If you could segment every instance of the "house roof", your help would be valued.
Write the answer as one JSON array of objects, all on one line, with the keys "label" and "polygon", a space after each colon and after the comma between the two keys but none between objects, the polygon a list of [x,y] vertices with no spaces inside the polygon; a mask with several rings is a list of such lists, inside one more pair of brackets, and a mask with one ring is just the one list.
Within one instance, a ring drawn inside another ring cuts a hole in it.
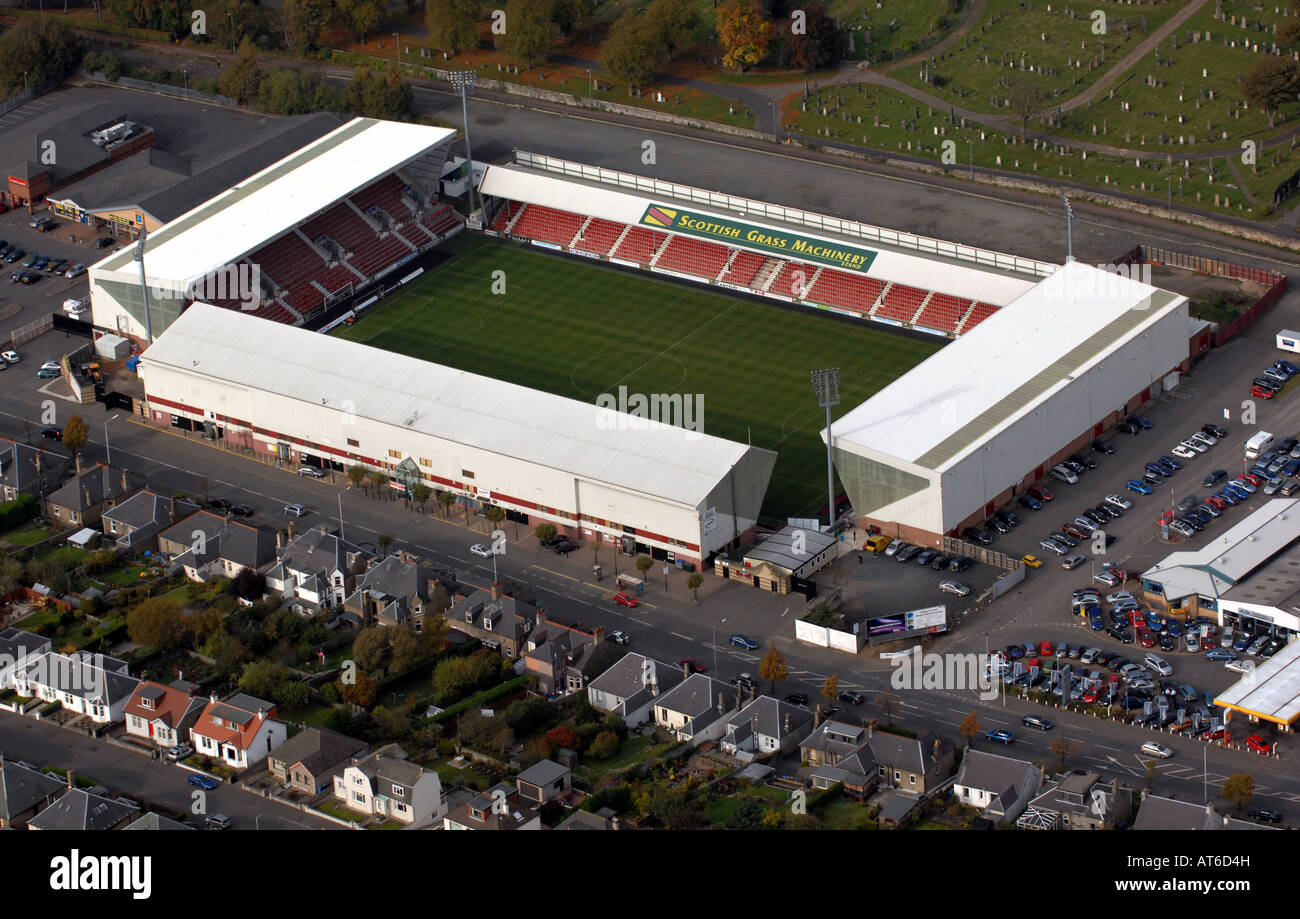
[{"label": "house roof", "polygon": [[327,576],[337,570],[350,571],[356,562],[374,558],[372,554],[321,526],[305,531],[287,544],[279,559],[280,566],[289,571],[310,575],[322,573]]},{"label": "house roof", "polygon": [[373,785],[379,786],[374,789],[376,793],[387,794],[383,787],[384,783],[390,783],[410,790],[428,771],[407,759],[405,752],[398,744],[389,744],[373,752],[352,764],[371,780]]},{"label": "house roof", "polygon": [[289,767],[300,764],[314,776],[320,776],[363,752],[367,746],[365,742],[335,732],[312,727],[298,733],[276,748],[271,755],[273,759],[283,762]]},{"label": "house roof", "polygon": [[381,597],[410,599],[414,598],[427,599],[431,574],[431,566],[413,558],[395,554],[373,562],[357,581],[357,591],[366,591]]},{"label": "house roof", "polygon": [[[145,681],[138,684],[124,710],[124,714],[133,715],[151,721],[160,721],[170,728],[177,728],[191,709],[202,706],[202,701],[179,689],[150,681]],[[147,700],[152,700],[152,707],[148,707],[143,703]]]},{"label": "house roof", "polygon": [[259,527],[232,519],[226,520],[201,511],[164,532],[161,538],[189,543],[195,530],[205,533],[202,553],[192,548],[175,557],[174,562],[187,567],[198,568],[217,560],[229,561],[250,568],[259,568],[274,557],[274,538],[272,533]]},{"label": "house roof", "polygon": [[48,479],[58,474],[68,463],[65,457],[30,445],[0,438],[0,485],[9,487],[19,491],[25,491],[36,486],[42,478]]},{"label": "house roof", "polygon": [[[466,624],[466,614],[472,614],[474,618],[467,623],[483,626],[485,617],[492,616],[491,631],[511,639],[521,638],[529,634],[532,629],[533,616],[519,611],[520,603],[511,597],[501,596],[493,600],[490,591],[477,589],[465,597],[455,599],[444,615],[452,626],[457,621]],[[532,607],[524,606],[526,610],[533,611]]]},{"label": "house roof", "polygon": [[43,830],[110,830],[134,814],[136,810],[113,800],[92,794],[80,789],[71,789],[29,821],[28,825]]},{"label": "house roof", "polygon": [[570,774],[569,768],[547,759],[543,759],[522,772],[516,777],[516,781],[542,787],[546,787]]},{"label": "house roof", "polygon": [[804,726],[812,720],[812,715],[807,709],[764,695],[755,699],[727,720],[729,725],[739,726],[746,725],[752,728],[758,735],[773,738],[780,741],[793,734],[802,733]]},{"label": "house roof", "polygon": [[1132,827],[1134,831],[1153,830],[1261,830],[1274,828],[1220,814],[1210,805],[1178,800],[1148,793],[1142,800]]},{"label": "house roof", "polygon": [[43,653],[51,648],[51,640],[27,631],[11,626],[0,630],[0,662],[18,662],[30,655]]},{"label": "house roof", "polygon": [[948,742],[939,735],[932,731],[927,732],[918,738],[910,738],[882,731],[876,729],[868,741],[872,752],[878,762],[896,769],[903,769],[920,774],[928,772],[928,766],[937,741],[941,750],[947,750]]},{"label": "house roof", "polygon": [[153,831],[176,830],[193,830],[197,828],[158,814],[150,812],[145,814],[135,821],[122,828],[126,830],[142,830]]},{"label": "house roof", "polygon": [[197,505],[187,501],[162,496],[150,489],[146,488],[118,504],[103,514],[104,519],[116,522],[133,529],[140,528],[150,525],[161,529],[198,511]]},{"label": "house roof", "polygon": [[[686,677],[681,668],[649,658],[644,655],[633,652],[625,655],[588,684],[588,689],[602,692],[623,700],[631,700],[635,697],[639,706],[642,694],[648,697],[651,691],[645,680],[647,673],[652,677],[653,685],[657,685],[659,693],[663,693],[679,684]],[[652,666],[646,671],[647,660]]]},{"label": "house roof", "polygon": [[657,698],[655,705],[674,713],[684,715],[693,720],[714,711],[716,717],[721,717],[717,710],[719,696],[723,697],[723,710],[730,710],[734,704],[728,697],[734,693],[733,688],[704,674],[696,673],[688,677],[680,684]]},{"label": "house roof", "polygon": [[81,652],[71,655],[65,655],[52,651],[48,651],[30,660],[23,668],[28,680],[37,684],[49,686],[61,693],[69,694],[93,703],[111,706],[131,695],[140,681],[118,668],[126,666],[116,659]]},{"label": "house roof", "polygon": [[800,744],[801,749],[816,750],[844,755],[856,749],[866,742],[868,734],[867,729],[862,726],[827,720],[815,728]]},{"label": "house roof", "polygon": [[[223,702],[214,699],[209,701],[202,714],[191,730],[194,734],[210,738],[220,744],[228,743],[240,750],[247,750],[255,738],[264,719],[257,716],[260,709],[266,719],[274,719],[277,712],[275,704],[241,693]],[[230,727],[223,723],[217,723],[214,718],[224,722],[233,723],[236,727]]]},{"label": "house roof", "polygon": [[[744,552],[743,557],[744,562],[765,562],[787,572],[796,570],[834,544],[837,537],[810,529],[787,526]],[[795,547],[796,540],[800,540],[802,545]]]},{"label": "house roof", "polygon": [[574,810],[566,819],[556,826],[555,830],[571,831],[576,830],[619,830],[627,829],[618,822],[615,812],[607,808],[602,808],[601,812],[593,813],[581,810]]},{"label": "house roof", "polygon": [[1004,806],[1010,806],[1018,796],[1019,790],[1034,771],[1038,769],[1033,763],[979,750],[966,750],[955,784],[990,793],[995,796],[1004,797]]},{"label": "house roof", "polygon": [[82,511],[108,500],[116,500],[139,486],[139,482],[123,470],[115,469],[100,463],[71,478],[46,498],[56,506]]},{"label": "house roof", "polygon": [[6,761],[0,769],[0,816],[10,822],[18,816],[66,787],[66,783],[58,778]]}]

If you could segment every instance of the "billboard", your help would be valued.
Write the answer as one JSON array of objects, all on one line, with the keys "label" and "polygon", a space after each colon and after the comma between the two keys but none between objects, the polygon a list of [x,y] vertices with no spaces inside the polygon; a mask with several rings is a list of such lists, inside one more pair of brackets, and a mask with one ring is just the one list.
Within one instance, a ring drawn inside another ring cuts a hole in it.
[{"label": "billboard", "polygon": [[911,611],[904,613],[907,630],[925,630],[945,631],[947,627],[946,605],[940,605]]},{"label": "billboard", "polygon": [[866,621],[867,632],[868,636],[875,636],[895,633],[904,631],[908,628],[905,617],[901,615],[871,618]]}]

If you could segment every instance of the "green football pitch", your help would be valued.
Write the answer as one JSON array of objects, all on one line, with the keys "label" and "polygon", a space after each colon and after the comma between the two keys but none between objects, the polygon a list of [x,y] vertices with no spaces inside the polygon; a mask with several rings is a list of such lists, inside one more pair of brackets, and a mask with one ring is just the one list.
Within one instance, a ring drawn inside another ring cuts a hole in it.
[{"label": "green football pitch", "polygon": [[841,367],[841,403],[835,411],[843,414],[943,346],[859,324],[752,301],[720,291],[630,273],[596,262],[577,261],[525,245],[465,232],[442,245],[446,260],[333,334],[387,350],[584,401],[626,386],[629,393],[703,393],[702,433],[777,451],[779,456],[764,506],[765,517],[810,516],[825,505],[825,448],[819,434],[825,419],[810,383],[810,370],[831,366]]}]

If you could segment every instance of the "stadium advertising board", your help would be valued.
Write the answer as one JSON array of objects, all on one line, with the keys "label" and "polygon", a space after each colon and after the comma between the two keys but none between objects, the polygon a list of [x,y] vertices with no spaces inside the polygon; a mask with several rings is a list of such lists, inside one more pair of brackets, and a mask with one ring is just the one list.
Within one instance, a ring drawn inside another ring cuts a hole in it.
[{"label": "stadium advertising board", "polygon": [[641,225],[667,229],[721,242],[742,245],[771,252],[797,257],[804,260],[860,272],[867,272],[876,256],[876,252],[844,244],[832,243],[817,238],[719,218],[680,209],[652,205],[646,209],[640,221]]}]

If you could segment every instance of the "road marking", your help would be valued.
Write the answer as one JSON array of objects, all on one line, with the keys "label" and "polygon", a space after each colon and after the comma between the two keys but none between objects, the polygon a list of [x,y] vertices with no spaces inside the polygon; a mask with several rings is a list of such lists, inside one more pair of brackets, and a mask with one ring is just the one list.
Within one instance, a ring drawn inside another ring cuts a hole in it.
[{"label": "road marking", "polygon": [[653,628],[652,622],[651,623],[631,617],[631,621],[636,622],[641,625],[651,628]]},{"label": "road marking", "polygon": [[675,631],[669,633],[673,636],[681,639],[694,642],[692,641],[696,640],[691,637]]}]

